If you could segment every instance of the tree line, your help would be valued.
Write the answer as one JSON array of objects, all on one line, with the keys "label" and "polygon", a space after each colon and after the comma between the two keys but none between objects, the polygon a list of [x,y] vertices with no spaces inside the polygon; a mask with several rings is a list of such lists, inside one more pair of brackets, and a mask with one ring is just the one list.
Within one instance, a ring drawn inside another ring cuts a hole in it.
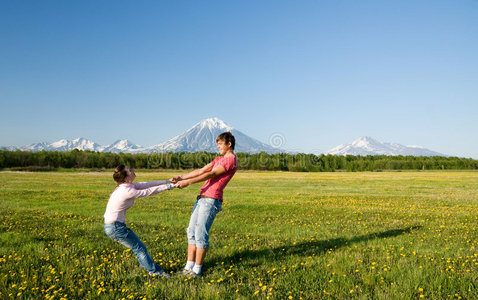
[{"label": "tree line", "polygon": [[[339,156],[335,155],[293,154],[284,153],[270,154],[263,152],[257,154],[237,153],[238,165],[239,170],[267,170],[313,172],[334,171],[340,170],[349,171],[411,170],[427,170],[478,169],[478,161],[470,158],[447,157],[435,156],[430,157],[370,155],[366,156]],[[0,169],[15,169],[48,170],[62,168],[88,168],[109,169],[121,164],[127,165],[133,168],[154,169],[187,169],[200,168],[213,160],[217,155],[216,153],[200,152],[189,153],[183,152],[174,153],[170,152],[149,154],[143,153],[134,154],[124,153],[107,153],[75,150],[69,151],[40,151],[36,152],[0,150]]]}]

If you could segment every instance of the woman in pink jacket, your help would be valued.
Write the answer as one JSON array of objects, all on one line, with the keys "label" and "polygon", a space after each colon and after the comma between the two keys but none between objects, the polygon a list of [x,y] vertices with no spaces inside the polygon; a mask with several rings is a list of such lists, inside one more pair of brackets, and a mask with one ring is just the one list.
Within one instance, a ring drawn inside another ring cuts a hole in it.
[{"label": "woman in pink jacket", "polygon": [[133,231],[125,225],[125,220],[126,210],[133,206],[135,198],[151,196],[167,190],[173,189],[174,185],[170,181],[164,180],[149,182],[133,183],[136,176],[133,170],[124,165],[120,165],[115,170],[113,177],[117,184],[117,186],[110,196],[104,216],[104,229],[107,236],[119,243],[132,250],[136,256],[140,265],[144,267],[151,275],[170,277],[164,272],[160,266],[156,264],[148,252],[146,247],[143,242],[139,239]]}]

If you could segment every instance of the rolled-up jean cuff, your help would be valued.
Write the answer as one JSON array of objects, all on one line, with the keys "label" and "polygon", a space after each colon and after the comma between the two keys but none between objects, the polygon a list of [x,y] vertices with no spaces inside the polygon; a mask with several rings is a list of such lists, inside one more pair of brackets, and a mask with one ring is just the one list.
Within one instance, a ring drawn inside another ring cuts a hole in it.
[{"label": "rolled-up jean cuff", "polygon": [[209,244],[201,243],[197,243],[196,241],[196,248],[204,249],[208,249],[209,248]]},{"label": "rolled-up jean cuff", "polygon": [[196,240],[192,240],[188,239],[188,245],[195,245],[197,249],[198,248],[205,249],[209,248],[209,243],[207,243],[197,242]]}]

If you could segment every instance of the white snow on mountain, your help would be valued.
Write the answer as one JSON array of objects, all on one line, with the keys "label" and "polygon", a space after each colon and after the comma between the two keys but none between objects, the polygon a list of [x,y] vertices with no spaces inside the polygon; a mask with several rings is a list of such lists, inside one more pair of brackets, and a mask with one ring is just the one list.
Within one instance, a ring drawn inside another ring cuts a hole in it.
[{"label": "white snow on mountain", "polygon": [[41,151],[43,150],[48,151],[49,146],[50,144],[43,142],[39,143],[36,143],[27,145],[19,148],[19,150],[30,151]]},{"label": "white snow on mountain", "polygon": [[[118,140],[109,145],[102,146],[90,140],[83,138],[77,138],[73,140],[62,139],[52,143],[45,142],[27,145],[19,148],[13,147],[4,147],[4,149],[10,150],[37,151],[69,151],[74,149],[100,152],[127,153],[183,152],[197,152],[201,151],[212,152],[217,152],[216,136],[228,130],[235,136],[236,142],[235,152],[255,153],[264,152],[271,153],[286,152],[283,150],[272,146],[250,137],[238,130],[228,125],[218,118],[210,118],[201,121],[183,133],[165,142],[149,147],[143,147],[125,139]],[[347,144],[340,145],[326,152],[326,154],[343,155],[378,155],[447,156],[420,146],[406,146],[395,143],[384,143],[365,136]]]},{"label": "white snow on mountain", "polygon": [[10,146],[6,147],[1,147],[1,149],[9,151],[14,151],[18,150],[18,148],[14,146]]},{"label": "white snow on mountain", "polygon": [[375,140],[372,138],[364,136],[348,144],[342,144],[326,152],[326,154],[341,155],[386,155],[395,156],[399,155],[406,156],[446,156],[446,155],[427,149],[421,146],[406,146],[395,143],[386,143]]},{"label": "white snow on mountain", "polygon": [[66,140],[64,139],[57,142],[51,144],[51,147],[57,150],[58,151],[67,151],[75,149],[81,150],[85,150],[96,151],[99,146],[101,146],[90,140],[83,138],[78,138],[71,141]]},{"label": "white snow on mountain", "polygon": [[102,146],[97,149],[98,152],[107,152],[118,153],[122,152],[133,153],[138,153],[143,151],[144,147],[134,144],[128,140],[126,139],[121,139],[123,140],[118,140],[116,141],[112,144],[106,146]]},{"label": "white snow on mountain", "polygon": [[51,143],[42,142],[40,143],[36,143],[24,146],[19,148],[20,150],[29,151],[69,151],[74,149],[83,150],[98,151],[99,145],[90,140],[83,138],[77,138],[71,141],[64,139]]},{"label": "white snow on mountain", "polygon": [[165,142],[155,146],[149,147],[148,150],[155,152],[196,152],[200,151],[213,152],[217,152],[217,148],[216,139],[218,135],[229,130],[234,136],[236,141],[235,150],[237,152],[257,153],[263,151],[269,153],[285,152],[283,150],[275,148],[250,137],[228,125],[218,118],[210,118],[201,121],[185,132]]},{"label": "white snow on mountain", "polygon": [[[268,145],[248,136],[228,125],[218,118],[210,118],[201,121],[183,133],[163,143],[148,147],[144,147],[137,145],[126,139],[118,140],[109,145],[102,146],[90,140],[83,138],[78,138],[71,141],[66,139],[62,139],[52,143],[46,143],[46,142],[31,144],[17,149],[27,151],[69,151],[74,149],[96,151],[96,152],[131,153],[177,152],[196,152],[200,151],[217,152],[216,138],[220,134],[230,130],[235,137],[236,141],[235,152],[242,152],[253,153],[264,152],[271,153],[284,152],[283,150]],[[16,150],[16,147],[7,147],[4,149]]]}]

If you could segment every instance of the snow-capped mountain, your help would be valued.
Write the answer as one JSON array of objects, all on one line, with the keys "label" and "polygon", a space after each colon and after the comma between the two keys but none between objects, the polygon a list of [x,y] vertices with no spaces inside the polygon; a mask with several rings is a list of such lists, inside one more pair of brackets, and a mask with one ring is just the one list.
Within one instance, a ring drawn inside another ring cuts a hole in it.
[{"label": "snow-capped mountain", "polygon": [[1,148],[8,151],[14,151],[18,150],[18,148],[14,146],[10,146],[6,147]]},{"label": "snow-capped mountain", "polygon": [[142,146],[134,144],[130,141],[126,139],[121,139],[123,140],[118,140],[116,141],[112,144],[105,146],[98,147],[96,151],[101,152],[109,152],[116,153],[125,152],[130,153],[143,152],[144,148]]},{"label": "snow-capped mountain", "polygon": [[446,155],[430,150],[420,146],[406,146],[394,143],[386,143],[380,142],[369,137],[361,137],[351,143],[340,145],[326,152],[326,154],[341,155],[388,155],[395,156],[399,155],[406,156],[446,156]]},{"label": "snow-capped mountain", "polygon": [[24,146],[19,148],[19,150],[30,151],[41,151],[43,150],[48,151],[50,144],[43,142],[39,142],[41,143],[35,143]]},{"label": "snow-capped mountain", "polygon": [[93,141],[83,138],[77,138],[71,141],[66,139],[62,139],[58,141],[52,143],[48,143],[44,142],[31,144],[20,148],[20,150],[31,151],[43,151],[41,150],[50,151],[69,151],[74,149],[83,150],[97,151],[101,146]]},{"label": "snow-capped mountain", "polygon": [[[19,150],[30,151],[69,151],[74,149],[101,152],[110,152],[117,153],[121,152],[128,153],[143,153],[166,152],[196,152],[200,151],[217,152],[216,143],[216,137],[220,134],[226,131],[231,131],[235,137],[236,141],[235,152],[259,153],[263,151],[269,153],[285,152],[283,150],[268,145],[248,136],[228,125],[218,118],[210,118],[201,121],[185,132],[163,143],[148,147],[144,147],[137,145],[126,139],[119,140],[109,145],[102,146],[90,140],[83,138],[78,138],[71,141],[66,139],[62,139],[52,143],[45,142],[32,144],[18,148]],[[6,147],[3,149],[12,150],[16,150],[16,147]]]},{"label": "snow-capped mountain", "polygon": [[216,152],[216,138],[220,133],[233,130],[233,128],[227,125],[222,121],[216,118],[204,119],[182,134],[175,137],[163,143],[151,147],[151,149],[160,152],[190,152],[201,151]]},{"label": "snow-capped mountain", "polygon": [[230,131],[234,136],[236,141],[235,150],[237,152],[257,153],[263,151],[269,153],[285,152],[282,150],[268,145],[250,137],[228,125],[218,118],[209,118],[199,122],[182,134],[175,137],[168,141],[149,148],[155,152],[196,152],[200,151],[213,152],[217,152],[217,148],[216,139],[218,135],[226,131]]},{"label": "snow-capped mountain", "polygon": [[71,141],[64,139],[61,140],[53,143],[51,145],[52,148],[58,151],[67,151],[75,149],[81,150],[85,150],[96,151],[99,146],[100,148],[100,145],[92,141],[88,140],[84,138],[78,138]]}]

